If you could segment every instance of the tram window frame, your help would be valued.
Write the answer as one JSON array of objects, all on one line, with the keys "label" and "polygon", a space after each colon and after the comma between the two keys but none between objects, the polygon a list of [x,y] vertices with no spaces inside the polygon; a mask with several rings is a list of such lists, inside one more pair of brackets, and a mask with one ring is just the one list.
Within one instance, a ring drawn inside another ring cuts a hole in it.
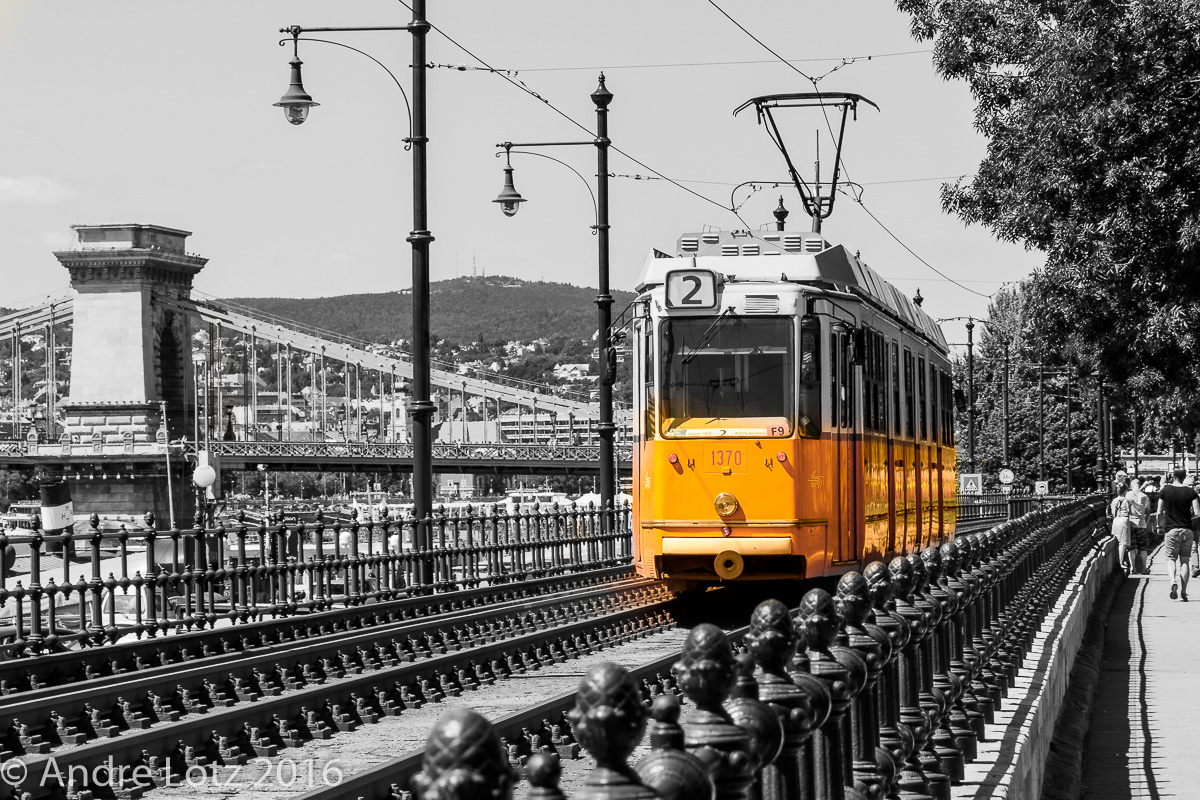
[{"label": "tram window frame", "polygon": [[[795,396],[796,343],[795,318],[788,316],[667,316],[660,322],[658,359],[663,373],[658,404],[660,437],[681,438],[710,434],[693,432],[724,421],[763,420],[766,426],[763,432],[743,432],[731,434],[731,438],[790,438],[795,432],[796,401]],[[700,358],[710,359],[722,357],[722,340],[732,329],[721,326],[740,326],[739,336],[750,336],[751,340],[729,350],[729,354],[744,358],[757,357],[759,361],[748,363],[716,364],[716,369],[735,372],[729,380],[742,413],[731,416],[708,416],[716,411],[727,411],[728,407],[713,408],[715,393],[727,385],[723,375],[719,386],[703,364],[691,365]],[[774,369],[781,369],[779,381],[769,387],[770,392],[780,391],[782,414],[754,414],[744,400],[765,397],[762,387],[754,383]],[[779,357],[778,364],[768,360],[765,370],[761,358]],[[754,336],[767,336],[767,343],[753,341]],[[703,326],[689,331],[688,325]],[[771,324],[778,326],[778,330],[769,330]]]},{"label": "tram window frame", "polygon": [[913,354],[910,348],[904,347],[904,384],[905,406],[905,431],[906,437],[911,439],[915,438],[915,421],[913,367]]},{"label": "tram window frame", "polygon": [[656,366],[657,362],[654,357],[654,345],[658,335],[654,321],[648,321],[646,324],[649,329],[643,337],[644,346],[641,356],[643,363],[642,367],[644,410],[643,433],[644,441],[649,441],[656,438],[657,426],[657,405]]},{"label": "tram window frame", "polygon": [[[797,399],[796,434],[802,438],[820,438],[823,429],[821,401],[823,372],[821,368],[821,327],[819,318],[809,316],[801,317],[799,328],[800,341],[798,349],[797,370]],[[812,357],[806,363],[805,359],[806,353]]]},{"label": "tram window frame", "polygon": [[855,412],[853,389],[853,376],[854,362],[853,355],[854,339],[848,330],[840,333],[838,337],[841,358],[839,374],[839,394],[842,401],[840,409],[840,427],[844,429],[854,428]]},{"label": "tram window frame", "polygon": [[875,389],[876,399],[876,430],[885,434],[887,430],[887,393],[886,389],[887,373],[887,356],[886,339],[882,333],[876,332],[874,336],[876,343],[875,351],[876,359],[876,371],[877,381]]},{"label": "tram window frame", "polygon": [[917,355],[917,379],[919,423],[920,439],[924,441],[931,441],[931,432],[929,426],[929,414],[930,410],[928,381],[927,377],[926,360],[924,355]]},{"label": "tram window frame", "polygon": [[894,338],[891,342],[892,382],[893,416],[894,424],[894,437],[900,437],[902,433],[902,416],[900,370],[899,343]]},{"label": "tram window frame", "polygon": [[942,423],[940,418],[941,404],[941,389],[938,370],[931,360],[929,364],[930,402],[931,406],[930,421],[931,426],[930,435],[930,441],[936,444],[940,443],[939,435]]}]

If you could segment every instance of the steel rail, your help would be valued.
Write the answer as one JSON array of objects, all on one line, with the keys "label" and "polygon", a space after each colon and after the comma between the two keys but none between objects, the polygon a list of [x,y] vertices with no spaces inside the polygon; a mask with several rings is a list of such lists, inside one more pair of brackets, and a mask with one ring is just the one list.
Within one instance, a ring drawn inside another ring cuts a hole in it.
[{"label": "steel rail", "polygon": [[[1075,533],[1038,567],[1029,581],[1022,586],[1014,604],[999,614],[1013,614],[1008,621],[1014,631],[1032,630],[1054,603],[1046,601],[1046,595],[1058,596],[1066,586],[1067,580],[1081,558],[1105,532],[1083,521]],[[333,785],[322,786],[296,796],[296,800],[389,800],[411,790],[411,780],[424,766],[425,750],[418,749],[350,776]],[[517,742],[526,731],[540,731],[544,720],[564,719],[566,712],[575,707],[578,691],[568,692],[492,721],[491,726],[497,735],[511,742]],[[681,649],[652,662],[628,670],[637,684],[660,674],[669,674],[682,655]],[[736,646],[749,630],[748,626],[727,633],[731,642]],[[1045,542],[1037,542],[1032,547],[1046,547]],[[974,521],[971,528],[984,526]]]},{"label": "steel rail", "polygon": [[102,676],[140,671],[150,664],[155,666],[203,661],[209,655],[252,651],[256,640],[260,647],[364,629],[380,630],[380,626],[417,619],[435,621],[452,612],[514,601],[611,584],[631,577],[632,568],[624,566],[479,587],[430,596],[410,596],[390,601],[364,604],[294,616],[286,616],[231,626],[180,633],[171,636],[150,638],[0,662],[0,696],[10,697],[41,688],[78,681],[80,675]]},{"label": "steel rail", "polygon": [[[660,629],[669,623],[668,600],[661,600],[527,633],[508,639],[404,663],[325,663],[302,679],[285,669],[276,682],[293,684],[289,692],[280,685],[243,684],[218,686],[208,681],[208,707],[198,695],[155,704],[155,711],[138,710],[123,732],[107,718],[85,718],[97,737],[88,742],[85,735],[77,746],[53,750],[31,727],[8,732],[20,738],[25,754],[0,753],[4,760],[21,757],[27,777],[13,786],[0,787],[0,797],[5,792],[35,791],[50,765],[68,775],[73,766],[91,771],[105,765],[164,769],[169,765],[176,775],[206,761],[192,758],[197,753],[244,763],[249,757],[274,755],[280,745],[295,744],[304,739],[329,736],[335,728],[346,732],[386,714],[395,714],[419,697],[418,706],[444,692],[476,688],[467,669],[474,664],[485,665],[482,674],[487,681],[501,678],[509,662],[518,669],[539,668],[542,664],[577,656]],[[212,673],[207,665],[176,672],[172,682],[182,685],[203,680]],[[61,740],[80,736],[78,729],[61,715],[40,731],[57,731]],[[104,689],[103,698],[119,697],[139,690],[143,682],[133,675],[128,682]],[[55,705],[64,708],[71,698],[60,695]],[[451,676],[467,676],[461,686]],[[188,713],[181,720],[181,705]]]}]

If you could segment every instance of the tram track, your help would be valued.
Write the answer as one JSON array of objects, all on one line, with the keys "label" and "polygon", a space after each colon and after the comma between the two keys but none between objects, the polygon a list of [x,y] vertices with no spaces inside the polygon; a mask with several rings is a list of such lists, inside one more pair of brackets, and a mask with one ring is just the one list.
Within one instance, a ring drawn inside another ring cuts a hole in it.
[{"label": "tram track", "polygon": [[[466,610],[629,580],[634,573],[628,565],[502,583],[430,595],[414,594],[391,600],[351,604],[310,613],[286,615],[182,632],[170,635],[148,636],[98,647],[87,647],[0,661],[0,698],[66,684],[78,684],[107,676],[144,671],[156,667],[193,663],[206,659],[285,643],[297,643],[318,637]],[[220,620],[228,620],[232,612],[222,614]]]},{"label": "tram track", "polygon": [[[83,681],[0,696],[0,717],[13,721],[7,729],[0,722],[0,761],[21,758],[29,777],[15,788],[39,795],[38,779],[51,764],[62,775],[74,766],[89,770],[117,764],[150,778],[111,785],[119,797],[134,797],[172,775],[279,756],[281,752],[374,722],[506,677],[505,673],[532,670],[669,627],[673,621],[665,588],[649,580],[619,581],[629,570],[619,568],[557,578],[590,586],[503,603],[487,602],[496,595],[480,589],[336,610],[338,619],[358,614],[360,627],[294,639],[286,632],[247,649],[216,653],[128,672],[118,670]],[[575,697],[572,691],[497,720],[503,736],[559,719]],[[669,674],[678,652],[634,668],[639,679]],[[159,646],[192,637],[191,645],[203,647],[204,634],[244,634],[240,626],[150,640]],[[271,620],[281,632],[294,630],[284,623],[299,623],[320,632],[338,623],[314,616]],[[404,615],[406,606],[413,617],[376,626],[379,613]],[[981,520],[959,527],[960,534],[990,527],[996,520]],[[492,587],[522,593],[532,588],[529,582]],[[340,785],[343,796],[352,796],[355,774]],[[415,616],[433,601],[431,616]],[[555,579],[539,579],[547,591]]]},{"label": "tram track", "polygon": [[104,683],[3,698],[0,714],[14,720],[0,739],[0,761],[21,758],[33,783],[20,783],[21,789],[34,792],[49,763],[64,771],[74,766],[88,770],[108,764],[144,768],[150,775],[181,774],[190,767],[276,755],[280,748],[354,729],[362,724],[503,678],[505,674],[563,661],[671,625],[670,596],[660,584],[640,580],[615,587],[595,588],[462,614],[451,620],[462,627],[500,618],[510,623],[492,635],[430,638],[433,652],[423,649],[407,661],[404,635],[449,624],[447,617],[407,622],[302,645],[291,643],[230,658],[219,665],[209,659],[148,674],[119,675]]}]

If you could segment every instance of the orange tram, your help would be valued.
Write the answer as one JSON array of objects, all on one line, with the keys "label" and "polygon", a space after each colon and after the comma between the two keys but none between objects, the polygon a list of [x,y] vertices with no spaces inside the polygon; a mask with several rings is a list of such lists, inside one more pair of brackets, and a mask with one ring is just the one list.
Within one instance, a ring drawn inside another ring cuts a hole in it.
[{"label": "orange tram", "polygon": [[673,590],[688,590],[719,582],[754,579],[798,579],[840,574],[872,561],[912,553],[952,537],[956,521],[956,479],[951,372],[947,344],[939,327],[925,312],[842,246],[828,244],[819,233],[780,231],[710,231],[681,236],[674,256],[653,250],[642,268],[631,326],[634,382],[633,520],[635,569],[643,576],[665,580]]}]

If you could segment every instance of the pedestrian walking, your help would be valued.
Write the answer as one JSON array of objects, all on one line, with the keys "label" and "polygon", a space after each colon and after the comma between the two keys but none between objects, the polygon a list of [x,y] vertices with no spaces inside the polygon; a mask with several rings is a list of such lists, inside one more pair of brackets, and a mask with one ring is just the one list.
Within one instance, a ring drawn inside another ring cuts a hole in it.
[{"label": "pedestrian walking", "polygon": [[1147,557],[1150,548],[1149,525],[1150,508],[1148,496],[1141,490],[1141,482],[1137,477],[1129,480],[1129,490],[1122,499],[1125,505],[1129,519],[1129,534],[1127,574],[1148,574]]},{"label": "pedestrian walking", "polygon": [[1160,490],[1156,477],[1150,477],[1143,482],[1142,491],[1148,496],[1148,513],[1149,521],[1148,527],[1149,535],[1155,540],[1150,543],[1153,545],[1157,539],[1158,527],[1157,521],[1158,517],[1156,512],[1158,508],[1158,493]]},{"label": "pedestrian walking", "polygon": [[1200,498],[1194,489],[1183,484],[1188,475],[1185,469],[1176,469],[1173,474],[1174,481],[1159,492],[1159,529],[1165,531],[1165,546],[1171,578],[1170,598],[1188,601],[1186,589],[1189,577],[1189,562],[1193,544],[1192,519],[1200,516]]}]

